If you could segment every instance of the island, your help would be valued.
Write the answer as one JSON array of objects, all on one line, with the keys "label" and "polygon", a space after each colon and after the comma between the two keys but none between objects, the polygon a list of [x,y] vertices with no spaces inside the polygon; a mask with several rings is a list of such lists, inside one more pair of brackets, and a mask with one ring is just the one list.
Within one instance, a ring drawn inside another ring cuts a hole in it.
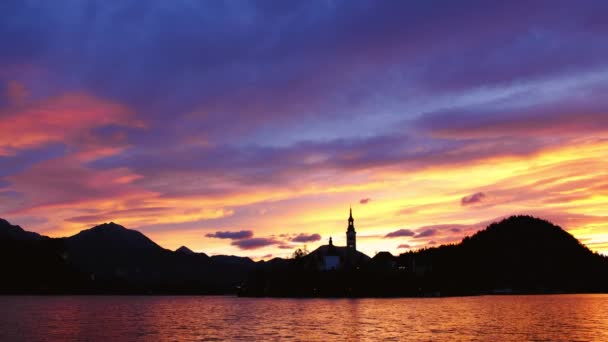
[{"label": "island", "polygon": [[512,216],[495,223],[457,243],[411,251],[395,256],[388,252],[379,252],[371,258],[356,249],[356,233],[351,209],[346,232],[348,246],[335,246],[330,236],[328,243],[309,253],[298,249],[290,259],[277,258],[257,262],[245,257],[196,253],[184,246],[174,251],[164,249],[141,233],[111,222],[97,226],[66,238],[51,238],[34,233],[0,219],[0,265],[3,275],[0,293],[5,294],[233,294],[255,297],[415,297],[495,294],[588,293],[608,292],[608,258],[590,250],[562,228],[542,219],[529,216]]}]

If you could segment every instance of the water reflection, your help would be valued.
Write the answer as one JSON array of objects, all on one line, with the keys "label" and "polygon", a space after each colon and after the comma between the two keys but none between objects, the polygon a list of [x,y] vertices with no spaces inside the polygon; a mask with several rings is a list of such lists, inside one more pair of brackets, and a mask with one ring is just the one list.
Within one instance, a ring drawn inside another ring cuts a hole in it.
[{"label": "water reflection", "polygon": [[346,340],[351,341],[404,340],[485,340],[508,341],[535,340],[608,340],[608,295],[555,295],[551,296],[497,296],[415,299],[253,299],[229,297],[126,297],[103,296],[97,297],[0,297],[0,341],[35,340],[143,340],[147,341],[228,340]]}]

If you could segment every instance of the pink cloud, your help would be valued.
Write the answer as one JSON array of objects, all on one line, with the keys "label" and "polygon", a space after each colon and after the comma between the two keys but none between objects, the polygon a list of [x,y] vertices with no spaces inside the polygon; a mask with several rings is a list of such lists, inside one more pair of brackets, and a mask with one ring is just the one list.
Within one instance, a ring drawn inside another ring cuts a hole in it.
[{"label": "pink cloud", "polygon": [[82,150],[86,150],[92,147],[110,146],[124,139],[124,135],[104,136],[102,140],[93,133],[95,128],[113,125],[132,127],[144,127],[143,123],[137,120],[132,112],[122,105],[107,101],[82,93],[70,93],[27,103],[21,106],[10,107],[0,111],[2,122],[0,126],[0,155],[13,155],[18,150],[36,147],[55,142],[74,146]]}]

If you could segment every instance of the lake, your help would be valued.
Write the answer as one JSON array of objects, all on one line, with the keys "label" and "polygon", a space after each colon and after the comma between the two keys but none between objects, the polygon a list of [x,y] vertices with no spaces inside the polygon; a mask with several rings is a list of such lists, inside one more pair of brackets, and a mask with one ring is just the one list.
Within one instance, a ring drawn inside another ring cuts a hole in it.
[{"label": "lake", "polygon": [[126,340],[157,341],[214,341],[223,340],[262,341],[285,340],[317,341],[340,340],[344,341],[455,340],[519,341],[528,340],[559,341],[587,340],[608,341],[608,295],[583,295],[480,296],[476,297],[371,299],[281,299],[189,296],[0,296],[0,341],[87,340],[121,341]]}]

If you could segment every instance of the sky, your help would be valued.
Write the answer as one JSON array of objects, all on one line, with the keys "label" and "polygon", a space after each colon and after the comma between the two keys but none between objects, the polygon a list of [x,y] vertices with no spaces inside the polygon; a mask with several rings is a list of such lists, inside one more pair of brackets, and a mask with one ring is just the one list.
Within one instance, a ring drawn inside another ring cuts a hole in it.
[{"label": "sky", "polygon": [[344,245],[349,207],[353,207],[358,249],[370,256],[379,251],[401,252],[456,242],[495,221],[514,214],[531,214],[559,224],[594,251],[608,254],[608,20],[608,1],[593,1],[335,1],[127,1],[15,1],[0,1],[0,217],[29,230],[54,237],[68,236],[110,220],[140,231],[165,248],[175,249],[183,245],[201,253],[244,255],[257,260],[290,256],[297,247],[312,250],[332,237],[335,245]]}]

